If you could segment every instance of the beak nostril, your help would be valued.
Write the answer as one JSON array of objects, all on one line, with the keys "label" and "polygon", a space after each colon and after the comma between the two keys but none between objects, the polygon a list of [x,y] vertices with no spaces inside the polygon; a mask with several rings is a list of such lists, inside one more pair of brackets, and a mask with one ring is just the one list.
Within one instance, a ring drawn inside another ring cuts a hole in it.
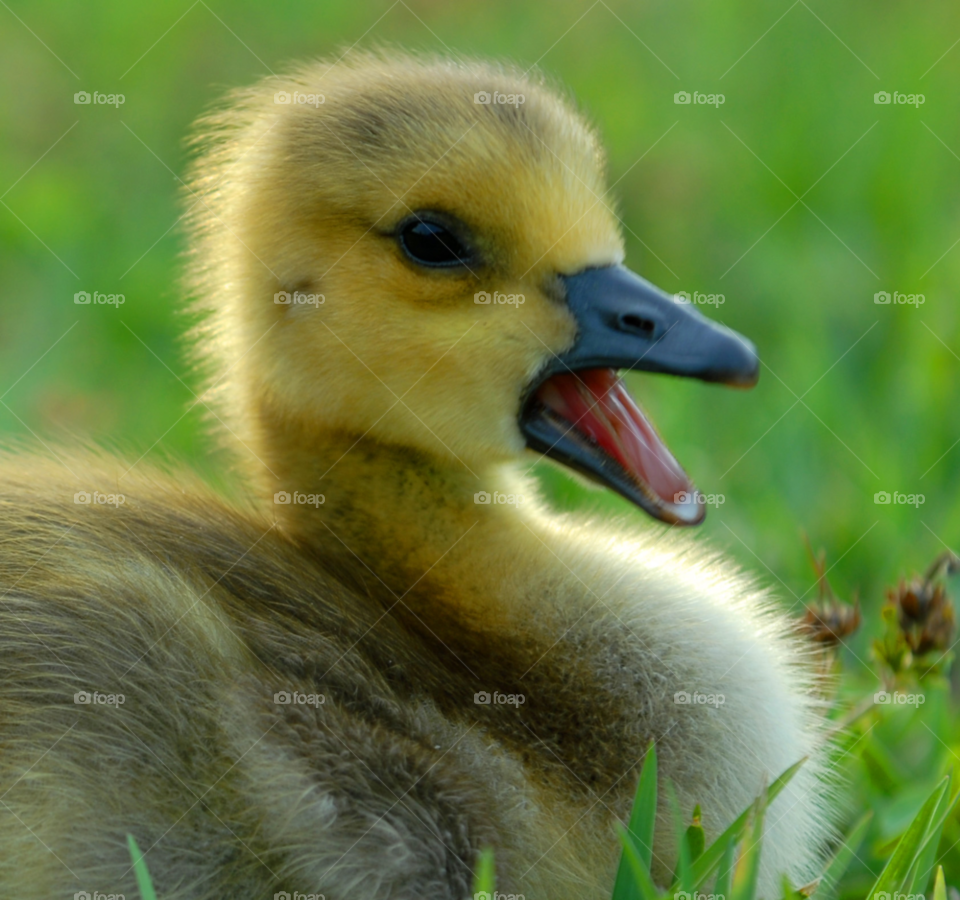
[{"label": "beak nostril", "polygon": [[621,330],[633,332],[645,337],[652,338],[656,329],[655,323],[650,319],[634,314],[622,314],[619,318],[619,325]]}]

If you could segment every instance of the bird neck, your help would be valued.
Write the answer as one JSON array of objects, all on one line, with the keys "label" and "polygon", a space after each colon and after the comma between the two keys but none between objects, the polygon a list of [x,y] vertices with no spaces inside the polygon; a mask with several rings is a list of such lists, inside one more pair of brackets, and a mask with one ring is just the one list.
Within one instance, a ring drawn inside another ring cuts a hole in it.
[{"label": "bird neck", "polygon": [[416,615],[444,621],[454,630],[498,622],[498,628],[510,628],[524,612],[525,598],[541,595],[545,571],[559,564],[549,549],[547,519],[537,505],[533,480],[523,475],[519,465],[500,465],[473,472],[456,460],[447,462],[407,448],[393,447],[350,435],[287,435],[289,444],[265,449],[265,461],[278,478],[269,477],[268,498],[281,489],[290,495],[290,502],[272,505],[282,529],[326,566],[333,566],[368,592],[384,592],[388,604],[397,598]]}]

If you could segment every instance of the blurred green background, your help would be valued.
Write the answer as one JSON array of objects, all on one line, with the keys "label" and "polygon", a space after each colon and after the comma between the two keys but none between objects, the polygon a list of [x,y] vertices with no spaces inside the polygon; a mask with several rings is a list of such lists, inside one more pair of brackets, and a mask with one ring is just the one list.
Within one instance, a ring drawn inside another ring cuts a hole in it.
[{"label": "blurred green background", "polygon": [[[178,178],[188,160],[184,140],[196,116],[231,87],[249,83],[296,60],[382,43],[454,54],[504,57],[539,67],[568,84],[607,142],[632,267],[667,290],[724,294],[724,305],[704,311],[753,338],[764,362],[760,385],[750,394],[656,377],[631,376],[633,388],[704,493],[723,493],[725,505],[710,511],[703,533],[767,581],[795,612],[816,593],[800,530],[827,550],[831,581],[845,598],[860,588],[866,623],[844,654],[846,685],[873,684],[868,651],[885,585],[960,543],[960,144],[960,16],[955,2],[824,2],[563,0],[469,4],[432,0],[255,3],[160,0],[149,5],[8,0],[0,9],[0,124],[0,262],[4,298],[0,313],[0,434],[11,439],[90,439],[134,453],[172,454],[214,476],[223,465],[204,439],[200,407],[183,416],[192,395],[173,373],[195,387],[177,338],[186,324],[178,312]],[[894,780],[886,788],[863,768],[860,801],[885,811],[872,841],[893,833],[955,751],[954,710],[945,696],[921,710],[924,721],[889,725],[902,744],[889,749]],[[617,498],[584,490],[550,470],[543,477],[556,502],[632,512]],[[72,295],[80,290],[125,294],[124,306],[76,306]],[[79,90],[125,94],[123,106],[74,105],[73,94]],[[724,94],[722,107],[674,104],[677,90]],[[922,507],[874,504],[877,491],[925,495]],[[924,105],[876,105],[876,91],[924,94]],[[877,291],[924,295],[922,306],[874,304]]]}]

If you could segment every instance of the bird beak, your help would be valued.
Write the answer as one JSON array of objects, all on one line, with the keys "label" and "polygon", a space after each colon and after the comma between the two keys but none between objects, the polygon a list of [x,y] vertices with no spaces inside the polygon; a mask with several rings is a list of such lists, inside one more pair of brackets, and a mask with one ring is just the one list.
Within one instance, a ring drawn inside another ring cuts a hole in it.
[{"label": "bird beak", "polygon": [[663,373],[751,388],[758,379],[759,364],[755,346],[744,337],[710,320],[622,266],[609,266],[560,277],[566,291],[566,302],[578,325],[573,347],[551,361],[530,386],[518,421],[530,448],[551,457],[612,488],[659,520],[673,524],[694,525],[704,520],[704,500],[616,375],[621,368]]}]

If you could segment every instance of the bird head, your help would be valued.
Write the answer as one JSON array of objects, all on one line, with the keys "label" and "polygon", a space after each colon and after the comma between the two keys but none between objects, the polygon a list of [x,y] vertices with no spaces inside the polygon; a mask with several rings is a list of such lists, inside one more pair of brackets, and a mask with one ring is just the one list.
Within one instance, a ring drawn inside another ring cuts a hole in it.
[{"label": "bird head", "polygon": [[206,316],[199,344],[214,362],[212,396],[220,395],[223,421],[268,466],[276,453],[310,454],[319,434],[410,451],[436,464],[473,470],[518,459],[534,451],[606,484],[663,521],[693,525],[704,515],[693,485],[616,374],[622,369],[639,369],[749,386],[757,377],[754,347],[626,269],[620,226],[606,187],[604,153],[595,133],[566,97],[537,78],[505,66],[353,53],[335,64],[315,63],[237,94],[199,124],[203,144],[186,194],[193,250],[189,289]]}]

